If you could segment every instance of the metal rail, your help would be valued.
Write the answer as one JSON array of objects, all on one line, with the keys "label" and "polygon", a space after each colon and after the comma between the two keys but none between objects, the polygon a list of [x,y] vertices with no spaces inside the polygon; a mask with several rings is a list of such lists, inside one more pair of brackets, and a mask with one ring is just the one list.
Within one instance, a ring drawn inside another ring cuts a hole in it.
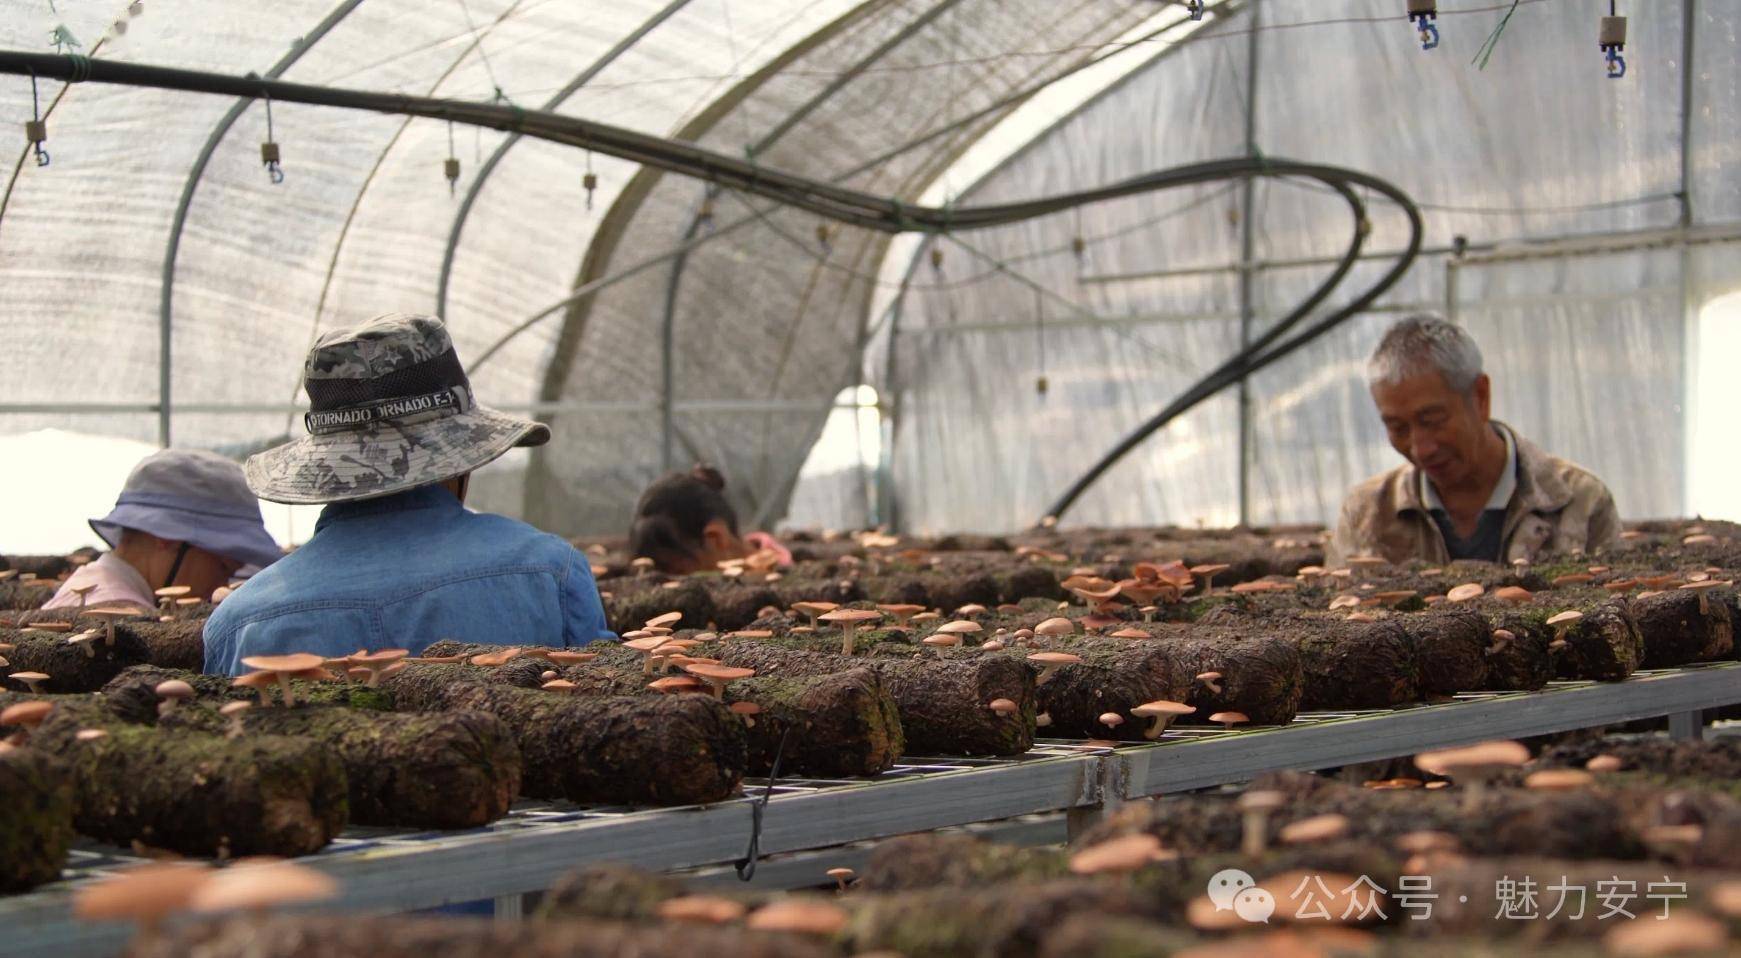
[{"label": "metal rail", "polygon": [[[1538,735],[1741,703],[1741,662],[1729,662],[1637,674],[1622,683],[1558,682],[1539,692],[1486,692],[1457,695],[1451,703],[1369,711],[1304,713],[1290,726],[1233,731],[1207,728],[1176,728],[1157,743],[1105,747],[1049,740],[1015,758],[911,758],[874,780],[782,780],[767,808],[760,849],[767,855],[807,852],[903,834],[1068,810],[1072,832],[1131,799],[1245,781],[1268,770],[1325,768],[1367,762],[1488,739]],[[487,898],[518,906],[519,896],[548,889],[565,871],[590,862],[620,862],[656,869],[701,869],[706,881],[717,882],[745,851],[751,818],[747,799],[704,806],[646,810],[528,802],[491,826],[459,832],[418,832],[352,828],[325,851],[303,860],[341,879],[347,908],[362,911],[403,911]],[[63,881],[25,895],[0,898],[0,956],[98,957],[116,952],[128,934],[126,928],[77,921],[69,912],[73,887],[139,859],[118,849],[87,846],[75,850]],[[868,852],[859,848],[790,858],[761,877],[765,886],[801,882],[813,864],[852,864]],[[1001,825],[1034,841],[1061,834],[1055,818]],[[762,783],[751,780],[745,791],[759,796]]]}]

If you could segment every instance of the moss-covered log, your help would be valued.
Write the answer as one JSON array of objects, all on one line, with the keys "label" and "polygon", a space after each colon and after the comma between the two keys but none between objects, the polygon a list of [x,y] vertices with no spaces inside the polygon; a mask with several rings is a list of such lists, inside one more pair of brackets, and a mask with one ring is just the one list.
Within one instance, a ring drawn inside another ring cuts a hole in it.
[{"label": "moss-covered log", "polygon": [[[897,705],[908,752],[924,755],[1013,755],[1032,748],[1035,727],[1036,701],[1033,670],[1016,659],[990,656],[959,662],[870,659],[788,649],[754,641],[731,641],[708,645],[707,650],[727,665],[757,669],[762,676],[787,677],[831,675],[867,665],[875,669]],[[990,701],[1009,698],[1018,708],[1006,717],[988,708]]]},{"label": "moss-covered log", "polygon": [[[1708,915],[1722,914],[1711,906],[1712,893],[1735,879],[1732,873],[1677,869],[1666,875],[1662,864],[1631,861],[1577,860],[1534,856],[1437,861],[1431,868],[1433,892],[1439,893],[1429,921],[1401,921],[1395,930],[1416,940],[1424,936],[1466,935],[1477,938],[1525,938],[1531,943],[1584,941],[1586,950],[1621,923],[1654,922],[1664,915],[1690,911]],[[1510,878],[1513,889],[1527,877],[1535,880],[1535,899],[1526,903],[1513,894],[1509,907],[1516,919],[1494,919],[1508,908],[1496,894]],[[1602,890],[1613,889],[1611,900],[1636,918],[1609,913]]]},{"label": "moss-covered log", "polygon": [[996,887],[1069,877],[1066,857],[1058,849],[1030,848],[986,841],[960,834],[924,833],[885,840],[876,846],[858,878],[856,889],[871,893],[905,891],[939,887],[967,888]]},{"label": "moss-covered log", "polygon": [[1192,677],[1209,672],[1221,672],[1218,693],[1209,682],[1194,682],[1185,702],[1198,710],[1186,719],[1197,722],[1221,711],[1243,712],[1253,725],[1280,725],[1290,723],[1297,714],[1304,692],[1303,663],[1297,645],[1267,634],[1204,628],[1177,634],[1160,633],[1155,643],[1169,650],[1184,672]]},{"label": "moss-covered log", "polygon": [[[49,675],[49,679],[38,684],[41,692],[72,693],[97,691],[126,668],[146,661],[147,649],[136,635],[118,630],[112,647],[101,637],[84,645],[68,642],[73,633],[58,631],[0,629],[0,643],[14,646],[3,655],[10,663],[9,672],[33,672]],[[28,691],[28,686],[18,679],[0,679],[0,688],[17,692]]]},{"label": "moss-covered log", "polygon": [[[892,767],[905,748],[897,705],[874,670],[859,668],[839,673],[814,676],[759,676],[733,682],[726,688],[725,703],[750,702],[764,710],[745,724],[749,773],[769,773],[776,751],[780,752],[782,772],[819,777],[875,775]],[[596,646],[599,658],[589,663],[555,669],[562,678],[575,684],[571,694],[594,696],[660,695],[646,686],[653,678],[644,673],[644,655],[608,642]],[[525,656],[480,673],[490,680],[529,689],[543,685],[543,674],[554,667],[548,660]],[[484,648],[441,642],[431,648],[437,655],[473,655]]]},{"label": "moss-covered log", "polygon": [[[97,699],[56,697],[56,708],[33,735],[30,742],[63,758],[74,782],[76,828],[79,833],[124,846],[134,841],[186,855],[300,855],[312,853],[328,843],[345,824],[347,786],[342,765],[326,744],[303,739],[261,735],[236,739],[194,730],[161,729],[124,722]],[[81,740],[76,733],[85,729],[101,729],[106,734]]]},{"label": "moss-covered log", "polygon": [[755,932],[737,926],[713,927],[686,922],[644,927],[593,921],[523,923],[480,920],[376,916],[310,921],[306,915],[183,924],[166,933],[135,940],[126,954],[131,958],[181,958],[191,955],[213,958],[498,958],[692,958],[832,958],[838,954],[821,939],[795,935]]},{"label": "moss-covered log", "polygon": [[743,722],[718,702],[700,695],[615,697],[572,696],[515,687],[490,681],[471,666],[420,664],[383,680],[380,688],[392,696],[399,710],[432,711],[473,708],[496,715],[513,731],[524,761],[522,792],[533,797],[560,797],[584,803],[683,804],[719,801],[735,791],[747,765]]},{"label": "moss-covered log", "polygon": [[1533,690],[1541,688],[1554,677],[1554,655],[1549,646],[1553,638],[1552,632],[1541,624],[1540,618],[1510,609],[1488,609],[1487,618],[1494,631],[1504,630],[1511,633],[1511,638],[1503,642],[1493,641],[1487,654],[1487,675],[1482,690]]},{"label": "moss-covered log", "polygon": [[956,958],[962,954],[1022,958],[1037,955],[1046,937],[1071,915],[1090,914],[1101,917],[1140,914],[1144,908],[1127,884],[1075,879],[1011,887],[989,887],[967,890],[953,888],[858,897],[850,896],[852,917],[838,939],[850,954],[885,950],[911,958]]},{"label": "moss-covered log", "polygon": [[[471,710],[413,713],[372,712],[335,706],[253,707],[240,715],[242,734],[300,738],[329,747],[345,766],[351,822],[392,827],[450,829],[482,826],[505,815],[519,791],[522,771],[519,749],[507,727],[492,714]],[[207,703],[185,705],[157,722],[162,728],[189,728],[226,735],[234,724]]]},{"label": "moss-covered log", "polygon": [[73,837],[74,799],[69,771],[63,763],[47,752],[37,748],[0,746],[0,894],[17,892],[58,879]]},{"label": "moss-covered log", "polygon": [[1592,602],[1581,607],[1584,618],[1558,631],[1546,624],[1546,619],[1565,608],[1553,605],[1530,609],[1521,616],[1526,628],[1548,635],[1550,642],[1562,636],[1567,644],[1553,655],[1556,674],[1561,678],[1606,681],[1622,681],[1636,671],[1643,659],[1643,641],[1632,613],[1632,603],[1624,599]]},{"label": "moss-covered log", "polygon": [[[184,618],[165,623],[153,620],[124,621],[117,624],[117,636],[128,635],[144,649],[144,662],[160,667],[198,672],[203,668],[204,658],[203,630],[204,619]],[[86,624],[82,619],[78,626],[85,628]]]},{"label": "moss-covered log", "polygon": [[703,576],[671,579],[656,574],[613,580],[606,589],[611,595],[604,603],[609,622],[619,634],[639,629],[646,621],[669,612],[681,612],[684,618],[672,628],[699,629],[709,628],[716,614],[712,597]]},{"label": "moss-covered log", "polygon": [[[105,700],[116,714],[129,721],[151,725],[155,720],[159,699],[154,691],[156,685],[171,679],[185,681],[193,688],[197,699],[218,702],[244,700],[259,702],[259,694],[253,690],[235,686],[229,676],[211,675],[150,665],[134,665],[122,671],[101,689]],[[383,691],[352,682],[293,680],[293,697],[298,704],[335,705],[377,712],[392,711],[392,697]],[[269,691],[273,703],[279,702],[277,690]]]},{"label": "moss-covered log", "polygon": [[1733,627],[1728,606],[1715,596],[1700,597],[1689,590],[1676,589],[1636,599],[1632,603],[1631,608],[1643,646],[1641,668],[1670,668],[1695,662],[1713,661],[1732,657],[1734,653]]},{"label": "moss-covered log", "polygon": [[11,579],[0,583],[0,609],[16,611],[26,611],[38,609],[52,598],[57,590],[59,583],[51,580],[45,581],[39,580],[21,581]]},{"label": "moss-covered log", "polygon": [[1430,695],[1446,695],[1483,689],[1488,685],[1489,673],[1487,649],[1492,645],[1491,626],[1486,617],[1473,610],[1452,608],[1401,615],[1397,620],[1413,645],[1413,658],[1421,692]]},{"label": "moss-covered log", "polygon": [[[1157,700],[1183,701],[1191,689],[1195,673],[1180,663],[1169,648],[1158,643],[1091,637],[994,653],[925,650],[920,656],[965,662],[982,657],[1004,657],[1021,661],[1040,648],[1052,648],[1078,656],[1083,661],[1062,666],[1036,685],[1036,711],[1048,716],[1047,736],[1142,741],[1148,721],[1129,713],[1132,708]],[[1101,723],[1100,717],[1111,712],[1123,717],[1122,724],[1111,726]]]},{"label": "moss-covered log", "polygon": [[1301,707],[1306,710],[1387,708],[1418,700],[1421,690],[1413,640],[1395,617],[1364,623],[1333,619],[1298,619],[1278,621],[1270,616],[1265,624],[1275,623],[1279,635],[1293,639],[1300,652],[1305,681]]}]

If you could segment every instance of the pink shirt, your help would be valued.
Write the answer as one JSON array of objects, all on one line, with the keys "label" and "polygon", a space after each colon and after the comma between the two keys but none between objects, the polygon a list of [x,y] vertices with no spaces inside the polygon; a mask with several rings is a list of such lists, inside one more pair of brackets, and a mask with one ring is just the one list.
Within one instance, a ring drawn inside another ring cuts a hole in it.
[{"label": "pink shirt", "polygon": [[778,566],[783,567],[790,567],[794,562],[791,552],[769,533],[758,531],[753,531],[744,535],[743,539],[747,547],[754,551],[768,550],[774,552],[779,557]]},{"label": "pink shirt", "polygon": [[43,608],[50,609],[79,606],[81,599],[73,590],[87,586],[96,586],[83,601],[90,606],[132,605],[155,610],[156,602],[152,588],[138,571],[112,552],[106,552],[95,561],[78,568]]}]

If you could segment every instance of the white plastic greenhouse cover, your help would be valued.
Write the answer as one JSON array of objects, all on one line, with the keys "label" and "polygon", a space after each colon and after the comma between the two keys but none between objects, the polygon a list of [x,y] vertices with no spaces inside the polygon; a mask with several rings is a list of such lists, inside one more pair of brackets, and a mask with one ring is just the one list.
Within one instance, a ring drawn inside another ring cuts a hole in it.
[{"label": "white plastic greenhouse cover", "polygon": [[[836,394],[864,378],[879,388],[894,428],[882,471],[884,513],[805,516],[836,526],[896,516],[908,527],[1002,530],[1027,523],[1105,448],[1240,342],[1243,228],[1259,261],[1320,257],[1346,244],[1346,210],[1291,183],[1259,184],[1249,211],[1238,185],[1152,195],[944,241],[940,270],[910,243],[821,221],[728,192],[707,201],[698,182],[526,138],[504,152],[459,230],[442,303],[444,261],[464,198],[504,137],[431,121],[275,103],[271,118],[287,177],[275,187],[259,165],[267,111],[253,102],[217,137],[234,100],[174,92],[41,82],[52,164],[39,168],[20,138],[0,159],[0,432],[53,426],[134,439],[159,439],[160,331],[169,317],[172,441],[239,452],[294,432],[301,357],[317,332],[386,311],[443,312],[486,403],[536,412],[555,429],[552,445],[483,476],[479,502],[566,533],[621,531],[637,492],[663,469],[704,458],[721,466],[746,517],[777,520]],[[432,0],[290,0],[269,4],[189,0],[0,0],[0,47],[40,50],[62,26],[94,57],[346,86],[543,108],[696,142],[781,169],[918,202],[1029,94],[1120,48],[1112,41],[1178,20],[1178,8],[1148,0]],[[1422,54],[1395,0],[1222,0],[1202,29],[1152,44],[1154,62],[1052,129],[956,202],[1033,198],[1193,160],[1261,152],[1356,167],[1391,179],[1426,205],[1429,248],[1465,235],[1475,250],[1528,237],[1613,237],[1686,225],[1718,234],[1741,221],[1741,131],[1735,18],[1714,0],[1630,2],[1629,77],[1602,80],[1592,1],[1523,0],[1484,72],[1468,60],[1502,14],[1490,0],[1441,1],[1444,46]],[[1455,315],[1480,337],[1498,382],[1498,410],[1532,436],[1603,473],[1629,516],[1680,512],[1687,309],[1736,286],[1735,246],[1656,246],[1456,267]],[[1359,359],[1391,312],[1374,312],[1252,381],[1247,469],[1251,521],[1325,520],[1346,484],[1390,462],[1359,383]],[[1229,393],[1153,438],[1090,492],[1070,521],[1220,523],[1239,518],[1240,410]],[[1327,267],[1254,269],[1249,306],[1256,329],[1283,313]],[[1385,311],[1446,305],[1447,256],[1429,255],[1386,298]],[[0,128],[17,131],[33,111],[30,82],[0,77]],[[1369,249],[1395,247],[1400,218],[1379,209]],[[1044,317],[1046,397],[1036,397],[1036,303]],[[450,151],[464,167],[453,196],[440,173]],[[693,252],[631,273],[693,238]],[[1384,266],[1360,266],[1341,300]],[[600,183],[590,202],[580,183],[589,163]],[[1205,272],[1140,279],[1129,275],[1197,267]],[[611,284],[568,303],[577,285]]]}]

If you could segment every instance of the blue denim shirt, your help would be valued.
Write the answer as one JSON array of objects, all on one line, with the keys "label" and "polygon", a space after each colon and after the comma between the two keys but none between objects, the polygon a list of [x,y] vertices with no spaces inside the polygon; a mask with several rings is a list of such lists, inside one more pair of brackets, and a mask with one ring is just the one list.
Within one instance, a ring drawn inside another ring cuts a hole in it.
[{"label": "blue denim shirt", "polygon": [[306,651],[334,658],[362,649],[405,648],[416,654],[440,639],[507,645],[581,646],[596,639],[612,639],[587,558],[563,540],[507,517],[467,512],[454,495],[440,486],[426,486],[388,497],[326,506],[308,543],[260,572],[221,603],[204,628],[205,672],[242,675],[242,657]]}]

